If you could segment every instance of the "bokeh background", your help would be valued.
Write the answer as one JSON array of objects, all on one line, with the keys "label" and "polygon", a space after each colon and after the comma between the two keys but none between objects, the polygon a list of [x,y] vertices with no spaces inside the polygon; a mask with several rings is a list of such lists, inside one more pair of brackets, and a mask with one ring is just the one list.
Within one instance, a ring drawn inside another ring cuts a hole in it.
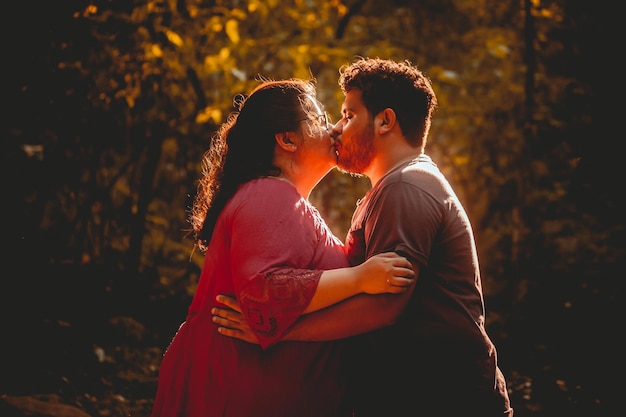
[{"label": "bokeh background", "polygon": [[[623,326],[618,317],[626,264],[622,163],[623,119],[620,24],[615,4],[607,1],[545,0],[71,0],[60,2],[35,0],[5,4],[2,112],[3,274],[0,284],[0,411],[17,416],[39,405],[50,415],[64,407],[93,416],[149,416],[161,356],[185,314],[200,272],[202,255],[193,249],[186,215],[200,174],[200,159],[217,127],[233,110],[233,98],[252,89],[260,78],[314,78],[327,111],[337,120],[343,96],[337,86],[338,68],[360,56],[410,60],[431,77],[439,102],[427,150],[454,185],[473,222],[481,262],[489,331],[497,345],[501,367],[507,377],[516,417],[571,416],[612,416],[619,409]],[[355,202],[369,189],[369,181],[333,171],[318,185],[311,198],[340,238],[344,238]]]}]

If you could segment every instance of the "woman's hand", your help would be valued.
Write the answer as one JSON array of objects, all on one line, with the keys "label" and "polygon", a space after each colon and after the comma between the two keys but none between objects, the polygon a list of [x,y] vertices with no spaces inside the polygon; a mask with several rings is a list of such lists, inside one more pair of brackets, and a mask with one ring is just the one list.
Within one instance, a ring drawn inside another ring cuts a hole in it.
[{"label": "woman's hand", "polygon": [[239,305],[236,298],[219,294],[216,299],[219,303],[224,304],[227,308],[217,307],[212,308],[211,313],[213,314],[212,321],[218,325],[218,332],[222,335],[241,340],[250,343],[259,344],[257,337],[251,330],[247,323]]},{"label": "woman's hand", "polygon": [[358,284],[361,292],[370,294],[393,293],[404,293],[415,281],[415,273],[409,260],[393,252],[386,252],[369,257],[365,262],[355,267],[358,277]]}]

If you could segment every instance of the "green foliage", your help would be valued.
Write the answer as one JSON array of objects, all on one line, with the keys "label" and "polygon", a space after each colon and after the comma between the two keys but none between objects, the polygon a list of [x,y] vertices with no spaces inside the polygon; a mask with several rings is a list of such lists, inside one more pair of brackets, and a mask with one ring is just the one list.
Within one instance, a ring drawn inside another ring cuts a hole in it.
[{"label": "green foliage", "polygon": [[[21,145],[43,146],[41,172],[50,177],[24,194],[47,243],[57,248],[49,253],[49,262],[103,263],[128,271],[156,271],[162,289],[183,288],[190,295],[203,258],[193,251],[186,215],[200,172],[199,162],[216,127],[233,111],[233,98],[252,89],[260,78],[312,77],[318,82],[319,96],[331,114],[338,115],[342,96],[336,84],[339,67],[359,56],[407,59],[419,65],[433,80],[440,104],[431,133],[428,150],[452,182],[472,218],[476,231],[488,295],[524,285],[526,265],[537,260],[536,248],[548,249],[559,261],[543,260],[541,266],[567,271],[575,269],[581,245],[572,244],[582,236],[609,236],[621,230],[610,225],[585,233],[592,221],[580,224],[570,192],[581,140],[575,131],[592,123],[580,113],[572,126],[572,99],[580,101],[582,110],[589,107],[593,91],[571,73],[553,65],[564,51],[568,34],[577,29],[560,2],[533,3],[531,31],[523,9],[517,3],[494,1],[357,2],[296,0],[284,1],[139,1],[76,3],[54,12],[56,23],[47,23],[40,31],[52,33],[41,71],[52,86],[38,94],[50,103],[49,117],[31,126],[24,120],[16,120],[9,134]],[[333,172],[321,182],[311,197],[338,236],[345,236],[355,201],[369,189],[369,181]],[[585,247],[598,259],[609,250],[605,244]],[[24,78],[21,92],[35,89],[35,81]],[[521,282],[504,282],[502,277],[514,274]],[[623,252],[618,250],[610,256],[619,259]]]},{"label": "green foliage", "polygon": [[[565,370],[593,349],[581,339],[597,340],[603,331],[594,319],[616,316],[615,271],[625,266],[623,207],[613,172],[621,164],[614,127],[623,117],[620,107],[607,104],[621,78],[620,65],[599,63],[613,37],[612,8],[564,0],[509,2],[482,0],[375,1],[371,0],[165,0],[36,2],[11,2],[6,72],[6,107],[3,123],[7,207],[5,235],[9,236],[8,258],[34,276],[47,278],[45,266],[83,266],[93,273],[76,275],[72,288],[89,279],[110,291],[121,283],[131,305],[138,295],[162,302],[170,301],[183,311],[195,287],[203,259],[188,236],[187,212],[200,174],[200,160],[216,128],[233,110],[233,98],[252,89],[260,78],[312,77],[317,81],[320,99],[336,120],[343,97],[337,86],[338,69],[358,56],[406,59],[420,66],[432,79],[439,102],[427,149],[459,194],[474,224],[492,329],[502,328],[502,339],[517,333],[515,348],[542,349],[524,368],[544,376],[548,362],[562,361]],[[369,189],[369,180],[332,172],[318,185],[311,198],[339,237],[344,238],[356,200]],[[511,385],[532,410],[538,391],[529,374],[511,372]],[[577,377],[550,367],[549,376],[559,383],[545,392],[569,385],[584,386]],[[535,331],[537,322],[546,322],[546,330]],[[587,333],[578,333],[582,322]],[[556,320],[570,320],[568,327]]]}]

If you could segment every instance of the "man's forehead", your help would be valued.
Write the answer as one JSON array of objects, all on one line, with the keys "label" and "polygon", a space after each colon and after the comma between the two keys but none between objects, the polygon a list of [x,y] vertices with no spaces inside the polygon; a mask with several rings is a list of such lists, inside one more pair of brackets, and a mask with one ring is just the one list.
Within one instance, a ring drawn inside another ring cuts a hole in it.
[{"label": "man's forehead", "polygon": [[364,107],[364,105],[361,98],[362,94],[361,90],[356,89],[352,89],[347,91],[345,95],[344,101],[341,107],[345,110],[353,110]]}]

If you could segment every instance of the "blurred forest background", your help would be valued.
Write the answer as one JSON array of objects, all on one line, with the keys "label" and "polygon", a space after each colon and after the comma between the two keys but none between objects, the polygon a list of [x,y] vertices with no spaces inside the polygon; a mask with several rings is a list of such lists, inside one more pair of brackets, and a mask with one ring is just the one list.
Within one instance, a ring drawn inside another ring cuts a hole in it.
[{"label": "blurred forest background", "polygon": [[[609,1],[541,0],[76,0],[62,1],[35,0],[5,4],[2,92],[3,272],[0,288],[0,415],[61,415],[61,409],[92,416],[149,416],[161,355],[184,317],[199,275],[203,256],[193,251],[186,214],[200,174],[200,159],[215,129],[233,109],[233,96],[251,90],[260,78],[315,77],[320,98],[336,121],[343,96],[337,86],[338,68],[360,56],[411,60],[431,77],[440,103],[427,150],[451,180],[472,219],[481,260],[489,331],[498,347],[500,363],[508,381],[516,417],[571,416],[613,416],[617,410],[623,352],[617,318],[626,261],[623,190],[618,172],[622,162],[624,106],[619,97],[622,80],[617,14]],[[316,188],[312,200],[340,238],[344,238],[355,202],[369,188],[369,181],[333,172]]]}]

